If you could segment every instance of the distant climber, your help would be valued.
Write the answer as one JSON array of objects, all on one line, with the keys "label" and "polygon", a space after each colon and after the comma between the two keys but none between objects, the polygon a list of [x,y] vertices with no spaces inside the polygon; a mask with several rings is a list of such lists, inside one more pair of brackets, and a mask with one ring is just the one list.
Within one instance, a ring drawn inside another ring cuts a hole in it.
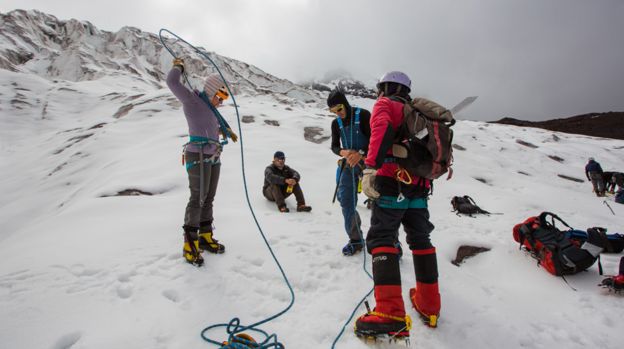
[{"label": "distant climber", "polygon": [[603,179],[602,175],[603,171],[599,163],[595,161],[594,157],[590,157],[588,162],[585,167],[585,173],[588,180],[592,182],[594,192],[597,196],[601,197],[605,195],[605,188]]},{"label": "distant climber", "polygon": [[624,173],[618,172],[609,172],[610,176],[609,177],[606,181],[605,190],[613,194],[614,192],[615,194],[616,187],[619,187],[619,189],[624,189]]}]

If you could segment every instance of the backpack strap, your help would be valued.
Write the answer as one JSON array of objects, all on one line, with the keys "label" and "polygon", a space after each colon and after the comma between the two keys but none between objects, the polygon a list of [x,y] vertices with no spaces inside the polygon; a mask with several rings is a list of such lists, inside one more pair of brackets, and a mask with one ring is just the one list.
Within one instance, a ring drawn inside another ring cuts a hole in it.
[{"label": "backpack strap", "polygon": [[[555,227],[555,220],[557,220],[570,229],[574,229],[559,217],[553,213],[549,212],[542,212],[539,217],[540,225],[549,226]],[[551,221],[549,222],[545,219],[549,216],[551,216]]]},{"label": "backpack strap", "polygon": [[524,244],[525,240],[527,240],[530,246],[532,251],[535,249],[535,245],[534,240],[532,233],[532,228],[528,225],[530,224],[524,224],[520,226],[519,230],[521,234],[520,238],[519,239],[519,249],[521,249]]},{"label": "backpack strap", "polygon": [[463,197],[469,201],[469,202],[475,206],[478,212],[477,213],[485,214],[489,215],[491,213],[479,207],[476,203],[470,196],[466,195]]},{"label": "backpack strap", "polygon": [[464,198],[471,202],[472,204],[476,205],[476,204],[473,199],[469,196],[468,195],[464,195]]}]

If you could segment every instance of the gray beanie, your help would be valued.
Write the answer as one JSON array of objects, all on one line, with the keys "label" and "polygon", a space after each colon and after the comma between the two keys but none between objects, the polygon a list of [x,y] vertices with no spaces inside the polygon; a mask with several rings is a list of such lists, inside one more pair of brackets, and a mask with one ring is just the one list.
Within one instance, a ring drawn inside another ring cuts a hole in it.
[{"label": "gray beanie", "polygon": [[216,93],[219,89],[225,85],[219,74],[214,73],[214,74],[209,75],[206,79],[204,85],[204,90],[208,98],[212,98]]}]

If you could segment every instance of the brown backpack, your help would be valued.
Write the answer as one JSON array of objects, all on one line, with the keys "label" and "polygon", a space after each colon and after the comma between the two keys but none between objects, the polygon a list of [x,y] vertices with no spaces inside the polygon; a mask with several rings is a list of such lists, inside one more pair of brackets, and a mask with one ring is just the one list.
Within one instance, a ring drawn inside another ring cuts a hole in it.
[{"label": "brown backpack", "polygon": [[399,166],[412,174],[423,178],[436,179],[448,172],[448,180],[452,175],[452,146],[453,132],[451,128],[455,122],[451,111],[436,103],[424,98],[414,98],[411,102],[405,103],[403,110],[404,116],[403,121],[397,133],[398,136],[392,149],[395,158]]}]

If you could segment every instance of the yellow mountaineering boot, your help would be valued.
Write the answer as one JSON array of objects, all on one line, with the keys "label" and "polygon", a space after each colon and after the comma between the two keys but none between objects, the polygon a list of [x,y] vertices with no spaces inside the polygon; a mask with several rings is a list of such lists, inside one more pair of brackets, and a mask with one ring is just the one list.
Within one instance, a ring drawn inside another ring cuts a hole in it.
[{"label": "yellow mountaineering boot", "polygon": [[198,266],[202,266],[204,262],[203,258],[201,255],[199,247],[199,243],[197,239],[192,239],[189,233],[185,232],[184,237],[183,256],[188,263]]},{"label": "yellow mountaineering boot", "polygon": [[220,254],[225,252],[225,247],[221,244],[217,240],[213,238],[213,231],[208,231],[199,234],[199,243],[198,245],[200,250],[204,250],[216,254]]}]

